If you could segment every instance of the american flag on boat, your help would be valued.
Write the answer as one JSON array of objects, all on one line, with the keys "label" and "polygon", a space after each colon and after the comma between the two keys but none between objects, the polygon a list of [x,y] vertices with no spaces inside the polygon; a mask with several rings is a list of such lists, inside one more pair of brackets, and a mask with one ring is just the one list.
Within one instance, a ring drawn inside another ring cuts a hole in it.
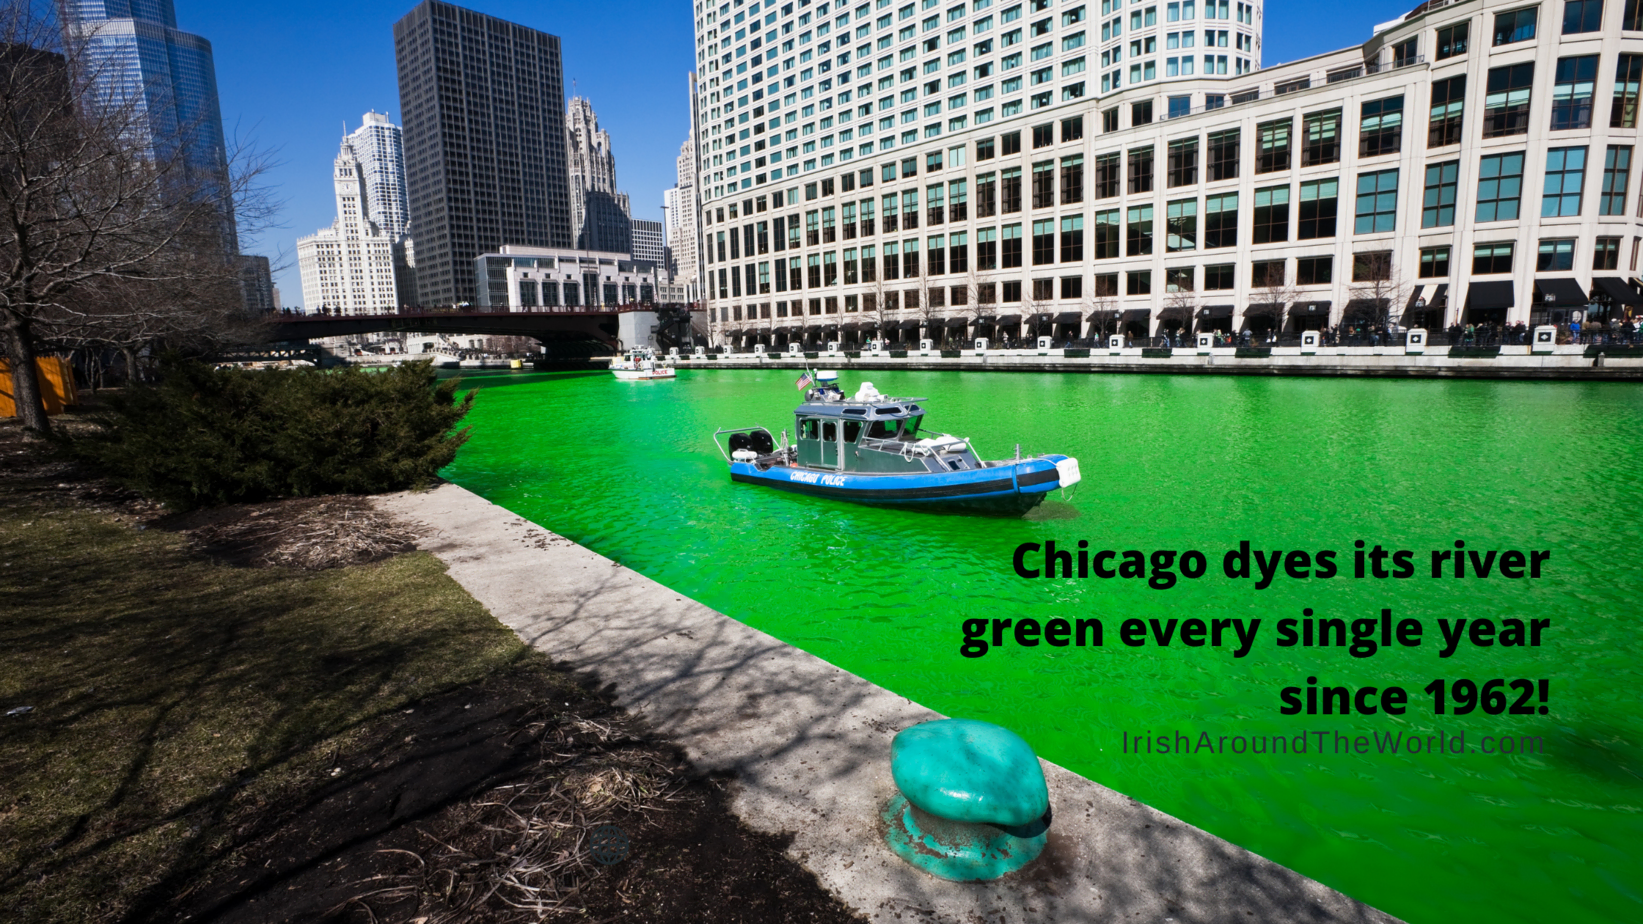
[{"label": "american flag on boat", "polygon": [[809,372],[807,371],[796,380],[795,385],[796,389],[802,390],[812,384],[814,380]]}]

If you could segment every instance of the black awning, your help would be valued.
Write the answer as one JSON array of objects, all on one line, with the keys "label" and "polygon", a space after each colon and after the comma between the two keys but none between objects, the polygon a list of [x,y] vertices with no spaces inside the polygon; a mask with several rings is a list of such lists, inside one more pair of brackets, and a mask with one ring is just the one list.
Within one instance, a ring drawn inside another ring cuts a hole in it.
[{"label": "black awning", "polygon": [[915,320],[904,320],[892,326],[892,329],[903,330],[918,330],[922,322]]},{"label": "black awning", "polygon": [[1387,299],[1365,298],[1349,299],[1344,309],[1343,313],[1346,318],[1353,318],[1367,315],[1374,316],[1389,307]]},{"label": "black awning", "polygon": [[1467,309],[1476,309],[1481,310],[1507,308],[1513,307],[1515,303],[1515,292],[1513,282],[1509,280],[1475,282],[1469,287],[1466,303]]},{"label": "black awning", "polygon": [[1309,302],[1296,302],[1291,309],[1291,315],[1298,317],[1311,317],[1328,316],[1333,303],[1329,301],[1311,301]]},{"label": "black awning", "polygon": [[1127,309],[1122,311],[1122,317],[1125,322],[1142,322],[1149,321],[1151,317],[1151,309],[1142,308],[1140,309]]},{"label": "black awning", "polygon": [[1634,292],[1621,277],[1594,277],[1593,282],[1594,288],[1603,290],[1615,304],[1632,305],[1636,306],[1643,305],[1643,297]]},{"label": "black awning", "polygon": [[1231,317],[1234,312],[1234,305],[1210,305],[1200,309],[1198,313],[1198,317],[1207,319],[1216,318]]},{"label": "black awning", "polygon": [[1000,326],[1020,325],[1021,321],[1021,315],[1004,315],[997,318],[994,323]]},{"label": "black awning", "polygon": [[1057,324],[1080,324],[1083,320],[1082,313],[1075,311],[1061,312],[1056,315],[1054,321]]},{"label": "black awning", "polygon": [[1428,304],[1428,308],[1447,307],[1447,293],[1450,285],[1446,283],[1441,283],[1436,286],[1427,300]]},{"label": "black awning", "polygon": [[1534,281],[1535,301],[1544,303],[1549,306],[1560,308],[1579,308],[1587,305],[1587,296],[1577,281],[1569,278],[1538,278]]},{"label": "black awning", "polygon": [[821,331],[825,329],[825,326],[819,323],[812,323],[804,326],[807,331]]},{"label": "black awning", "polygon": [[1046,312],[1040,312],[1029,316],[1029,322],[1040,324],[1052,323],[1054,317],[1052,313]]},{"label": "black awning", "polygon": [[969,321],[963,318],[951,318],[946,321],[945,325],[947,329],[965,330],[968,327]]},{"label": "black awning", "polygon": [[864,323],[853,321],[844,323],[838,326],[841,332],[855,332],[864,329]]},{"label": "black awning", "polygon": [[1247,306],[1244,313],[1246,317],[1255,316],[1276,316],[1282,312],[1285,305],[1281,302],[1271,302],[1267,303],[1254,303]]},{"label": "black awning", "polygon": [[1094,321],[1109,320],[1107,321],[1117,320],[1123,313],[1114,309],[1092,311],[1087,320]]}]

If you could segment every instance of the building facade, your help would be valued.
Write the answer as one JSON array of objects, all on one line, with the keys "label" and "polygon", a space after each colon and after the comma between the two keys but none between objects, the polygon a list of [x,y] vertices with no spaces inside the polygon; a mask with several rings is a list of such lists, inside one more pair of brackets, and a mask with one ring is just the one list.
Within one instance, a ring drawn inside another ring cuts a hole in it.
[{"label": "building facade", "polygon": [[620,192],[617,185],[615,159],[609,134],[599,128],[596,115],[588,99],[576,97],[571,100],[566,117],[566,144],[573,227],[578,248],[611,252],[629,252],[633,249],[630,204],[627,195]]},{"label": "building facade", "polygon": [[506,245],[496,252],[483,254],[473,260],[474,276],[486,280],[479,303],[483,308],[517,311],[565,310],[581,307],[608,307],[654,303],[657,299],[657,264],[618,252],[593,252],[576,249]]},{"label": "building facade", "polygon": [[[1135,338],[1188,329],[1243,330],[1532,323],[1620,313],[1637,306],[1638,184],[1632,184],[1643,35],[1640,0],[1435,1],[1378,28],[1366,44],[1258,71],[1260,10],[1233,8],[1229,35],[1245,35],[1251,71],[1184,74],[1131,81],[1104,93],[1091,81],[1093,43],[1083,4],[1066,1],[701,6],[695,20],[703,78],[696,99],[704,291],[714,336],[722,341],[864,335],[1075,339],[1124,330]],[[1159,55],[1167,69],[1169,31],[1185,28],[1162,2],[1163,20],[1140,28],[1165,34]],[[1125,43],[1137,40],[1125,10]]]},{"label": "building facade", "polygon": [[392,123],[388,115],[371,111],[364,114],[361,126],[348,135],[348,142],[362,166],[370,220],[390,236],[403,237],[410,233],[409,208],[407,201],[402,128]]},{"label": "building facade", "polygon": [[365,170],[346,137],[334,165],[333,177],[338,215],[331,227],[297,241],[297,251],[305,307],[308,313],[323,312],[346,315],[392,312],[400,305],[396,269],[401,239],[387,233],[371,220]]},{"label": "building facade", "polygon": [[[676,162],[677,185],[671,190],[670,207],[666,211],[669,268],[673,281],[683,295],[678,301],[698,302],[701,298],[699,247],[700,223],[700,203],[693,129],[692,137],[682,143]],[[690,80],[691,98],[694,99],[695,78]]]},{"label": "building facade", "polygon": [[667,268],[667,260],[664,240],[663,223],[651,220],[635,219],[631,221],[632,258],[654,264],[665,276]]},{"label": "building facade", "polygon": [[410,222],[416,236],[417,301],[427,306],[479,301],[473,258],[510,242],[531,246],[572,247],[574,243],[566,165],[563,81],[558,37],[436,0],[424,0],[393,26],[404,131],[404,149]]}]

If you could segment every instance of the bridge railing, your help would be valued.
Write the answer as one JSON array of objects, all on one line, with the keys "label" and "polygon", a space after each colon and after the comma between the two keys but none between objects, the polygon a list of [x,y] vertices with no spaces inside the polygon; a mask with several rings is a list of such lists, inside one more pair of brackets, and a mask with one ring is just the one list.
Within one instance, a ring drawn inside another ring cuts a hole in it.
[{"label": "bridge railing", "polygon": [[407,306],[396,310],[370,313],[334,313],[325,308],[315,312],[282,310],[275,316],[278,321],[331,320],[355,318],[411,317],[491,316],[513,314],[598,314],[644,312],[657,312],[666,310],[699,312],[705,309],[691,303],[626,303],[617,305],[587,306],[484,307],[478,306]]}]

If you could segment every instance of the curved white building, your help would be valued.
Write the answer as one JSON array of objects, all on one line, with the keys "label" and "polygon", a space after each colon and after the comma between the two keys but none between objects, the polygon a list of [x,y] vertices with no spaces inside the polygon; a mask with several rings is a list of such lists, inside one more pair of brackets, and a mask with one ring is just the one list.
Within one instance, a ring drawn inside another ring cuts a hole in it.
[{"label": "curved white building", "polygon": [[[1296,330],[1366,319],[1382,324],[1532,323],[1619,315],[1638,305],[1639,184],[1633,182],[1639,78],[1643,78],[1643,0],[1470,1],[1429,3],[1376,30],[1366,44],[1260,70],[1261,6],[1231,1],[1227,20],[1198,0],[1193,19],[1171,19],[1168,1],[1101,10],[1100,0],[794,2],[696,5],[702,282],[714,333],[723,340],[918,331],[927,336],[1027,331],[1035,318],[1062,336],[1091,336],[1112,321],[1140,335],[1183,326]],[[1194,74],[1182,73],[1186,30],[1194,31]]]}]

